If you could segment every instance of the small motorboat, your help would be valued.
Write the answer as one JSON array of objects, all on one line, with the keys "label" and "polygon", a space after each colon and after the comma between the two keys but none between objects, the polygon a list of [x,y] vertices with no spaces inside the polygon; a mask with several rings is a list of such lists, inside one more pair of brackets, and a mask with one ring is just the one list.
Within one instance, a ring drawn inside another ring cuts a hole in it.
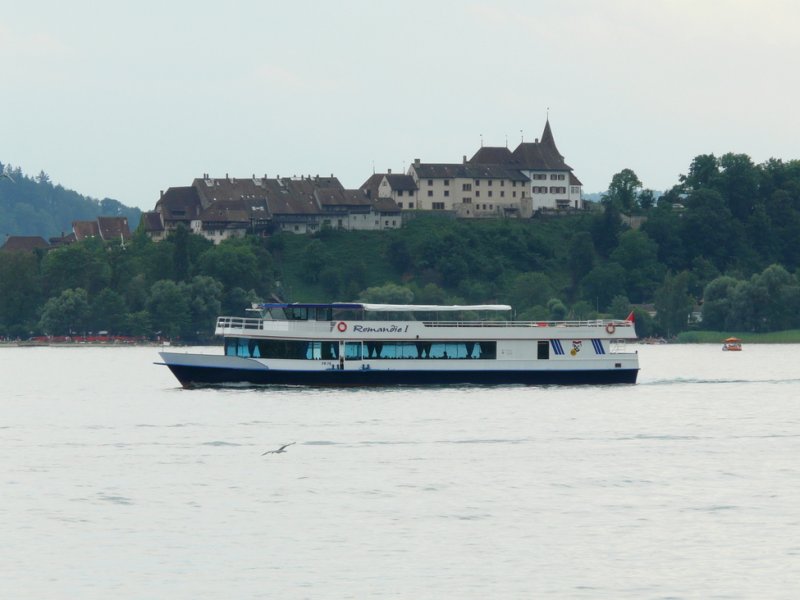
[{"label": "small motorboat", "polygon": [[725,351],[742,351],[742,343],[740,338],[731,337],[724,340],[722,350]]}]

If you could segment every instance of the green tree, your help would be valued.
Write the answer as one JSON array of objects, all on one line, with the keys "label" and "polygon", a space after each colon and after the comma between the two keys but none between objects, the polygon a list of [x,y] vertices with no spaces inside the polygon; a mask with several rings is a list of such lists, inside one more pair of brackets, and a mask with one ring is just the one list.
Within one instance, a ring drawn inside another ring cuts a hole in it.
[{"label": "green tree", "polygon": [[655,289],[663,279],[665,270],[658,262],[658,250],[657,245],[644,231],[628,230],[620,236],[619,245],[611,254],[610,258],[622,266],[625,272],[624,280],[624,288],[629,296],[634,302],[641,303],[652,296]]},{"label": "green tree", "polygon": [[50,298],[44,305],[40,322],[40,329],[49,335],[65,335],[80,334],[86,331],[85,327],[90,311],[88,296],[85,290],[79,288],[63,290],[57,297]]},{"label": "green tree", "polygon": [[159,335],[172,339],[189,334],[191,325],[190,302],[188,291],[185,287],[180,286],[171,280],[161,280],[153,284],[147,303],[147,307],[153,327]]},{"label": "green tree", "polygon": [[392,283],[387,283],[381,286],[370,287],[362,291],[359,299],[361,302],[395,304],[410,304],[413,300],[413,292],[407,287]]},{"label": "green tree", "polygon": [[173,261],[175,278],[179,281],[187,281],[189,274],[189,249],[188,245],[189,231],[183,224],[180,224],[172,235],[173,251]]},{"label": "green tree", "polygon": [[543,273],[528,272],[520,274],[514,279],[509,292],[510,304],[519,311],[535,306],[545,307],[549,299],[553,297],[555,292],[549,277]]},{"label": "green tree", "polygon": [[223,293],[223,286],[219,281],[207,276],[195,276],[185,286],[188,297],[191,316],[191,321],[188,328],[192,335],[197,339],[203,339],[212,337],[217,317],[220,316]]},{"label": "green tree", "polygon": [[117,292],[109,288],[105,288],[92,300],[90,315],[88,322],[89,329],[95,332],[102,331],[107,331],[112,334],[119,334],[126,333],[128,329],[127,317],[128,311],[124,298]]},{"label": "green tree", "polygon": [[45,300],[42,289],[42,281],[39,271],[39,259],[34,253],[22,252],[0,252],[0,336],[7,335],[14,337],[27,337],[35,326],[38,320],[37,310]]},{"label": "green tree", "polygon": [[632,308],[629,299],[623,295],[617,295],[612,298],[609,308],[609,311],[614,319],[625,319],[630,313]]},{"label": "green tree", "polygon": [[690,276],[689,272],[683,271],[677,274],[668,274],[665,278],[663,283],[655,293],[655,306],[657,313],[657,322],[664,333],[669,337],[673,336],[687,328],[689,318],[694,302],[688,291]]},{"label": "green tree", "polygon": [[52,296],[68,289],[82,288],[91,294],[97,293],[109,284],[111,277],[111,270],[102,241],[95,239],[91,239],[71,244],[51,250],[45,256],[42,262],[42,270],[48,293]]},{"label": "green tree", "polygon": [[591,234],[586,231],[579,231],[573,237],[569,246],[568,265],[572,281],[573,289],[577,288],[578,282],[592,270],[596,259],[596,254]]},{"label": "green tree", "polygon": [[[264,293],[268,292],[271,282],[271,273],[260,264],[254,248],[249,242],[230,239],[215,247],[210,248],[198,258],[197,273],[211,277],[221,282],[226,289],[237,287],[252,289]],[[309,246],[322,245],[318,240],[314,240]],[[319,273],[314,274],[315,279]]]},{"label": "green tree", "polygon": [[620,284],[625,280],[625,271],[622,266],[615,262],[609,262],[597,266],[583,279],[581,285],[583,292],[583,296],[596,310],[601,311],[606,310],[614,296],[617,295],[620,289]]},{"label": "green tree", "polygon": [[703,325],[705,329],[722,331],[730,327],[731,321],[731,308],[732,294],[739,282],[731,276],[720,276],[708,283],[704,290],[702,307]]},{"label": "green tree", "polygon": [[637,205],[637,200],[642,184],[638,177],[633,170],[626,168],[613,176],[607,193],[604,198],[604,201],[614,205],[620,211],[624,213],[630,214]]}]

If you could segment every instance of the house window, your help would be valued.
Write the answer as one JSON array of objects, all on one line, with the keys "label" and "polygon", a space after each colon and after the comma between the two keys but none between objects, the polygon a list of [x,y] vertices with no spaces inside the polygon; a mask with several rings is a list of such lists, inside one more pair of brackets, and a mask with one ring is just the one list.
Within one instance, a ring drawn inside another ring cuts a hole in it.
[{"label": "house window", "polygon": [[433,185],[433,181],[432,179],[428,179],[428,186],[432,186]]},{"label": "house window", "polygon": [[512,197],[516,198],[517,194],[517,192],[515,191],[512,192]]},{"label": "house window", "polygon": [[433,210],[444,210],[444,203],[442,202],[433,202],[432,205]]},{"label": "house window", "polygon": [[571,193],[575,194],[579,193],[579,187],[577,186],[571,186]]},{"label": "house window", "polygon": [[449,190],[445,190],[444,193],[444,195],[445,197],[449,197]]},{"label": "house window", "polygon": [[505,192],[503,191],[501,191],[500,194],[501,197],[504,197],[505,196]]},{"label": "house window", "polygon": [[480,197],[480,191],[479,190],[475,191],[475,197]]},{"label": "house window", "polygon": [[474,182],[476,186],[479,186],[480,184],[480,180],[478,179],[477,178]]},{"label": "house window", "polygon": [[408,207],[409,209],[413,209],[414,207],[414,202],[409,202],[409,206]]},{"label": "house window", "polygon": [[550,180],[563,180],[565,179],[565,175],[563,174],[551,174],[550,176]]},{"label": "house window", "polygon": [[462,185],[462,191],[471,191],[472,189],[472,184],[469,184],[465,183],[463,184]]},{"label": "house window", "polygon": [[466,197],[462,199],[462,203],[467,204],[471,204],[472,200],[472,198],[470,197]]},{"label": "house window", "polygon": [[493,193],[492,191],[489,191],[488,194],[489,197],[492,197]]},{"label": "house window", "polygon": [[487,185],[491,187],[493,183],[492,179],[488,180]]},{"label": "house window", "polygon": [[535,180],[544,180],[547,178],[546,174],[533,174],[532,179]]},{"label": "house window", "polygon": [[432,190],[428,190],[427,193],[428,197],[432,197],[433,196],[433,192]]},{"label": "house window", "polygon": [[501,180],[500,183],[501,187],[504,187],[505,181],[506,180]]},{"label": "house window", "polygon": [[445,186],[449,186],[450,182],[450,180],[446,179],[442,181]]},{"label": "house window", "polygon": [[399,208],[402,209],[403,207],[403,203],[401,202],[399,202],[397,203]]}]

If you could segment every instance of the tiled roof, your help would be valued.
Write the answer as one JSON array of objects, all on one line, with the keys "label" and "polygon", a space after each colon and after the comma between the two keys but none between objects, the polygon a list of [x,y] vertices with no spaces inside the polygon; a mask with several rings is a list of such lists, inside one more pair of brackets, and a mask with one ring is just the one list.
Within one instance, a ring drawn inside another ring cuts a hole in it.
[{"label": "tiled roof", "polygon": [[130,233],[127,217],[110,217],[106,216],[97,218],[100,236],[104,240],[118,240],[122,239],[126,240],[130,239]]},{"label": "tiled roof", "polygon": [[412,167],[420,179],[453,179],[457,178],[480,179],[503,179],[526,182],[530,179],[513,166],[501,165],[491,165],[450,163],[414,163]]},{"label": "tiled roof", "polygon": [[580,181],[571,171],[569,175],[570,179],[570,185],[576,185],[581,186],[583,185],[581,181]]},{"label": "tiled roof", "polygon": [[513,153],[514,159],[519,168],[530,170],[568,171],[572,170],[564,161],[556,146],[548,120],[546,123],[542,136],[541,141],[532,143],[520,143]]},{"label": "tiled roof", "polygon": [[66,245],[72,243],[76,241],[76,237],[74,233],[68,233],[70,234],[54,237],[50,237],[48,241],[51,247]]},{"label": "tiled roof", "polygon": [[336,188],[323,188],[315,190],[314,194],[321,207],[324,208],[330,206],[340,206],[344,207],[351,206],[357,206],[361,207],[370,205],[370,200],[362,190],[347,190]]},{"label": "tiled roof", "polygon": [[100,237],[100,231],[97,221],[75,221],[71,224],[77,241],[82,241],[82,240],[94,237]]},{"label": "tiled roof", "polygon": [[393,199],[389,198],[377,198],[373,203],[373,210],[377,212],[384,213],[399,213],[402,211],[397,204]]},{"label": "tiled roof", "polygon": [[468,162],[471,164],[504,164],[513,163],[514,159],[512,154],[508,147],[496,147],[484,146],[479,149]]},{"label": "tiled roof", "polygon": [[142,219],[144,223],[144,228],[146,232],[160,232],[165,230],[162,222],[160,213],[156,211],[149,211],[142,214]]},{"label": "tiled roof", "polygon": [[412,176],[404,174],[386,174],[385,177],[390,186],[393,191],[416,191],[418,188]]},{"label": "tiled roof", "polygon": [[37,249],[44,249],[49,248],[48,242],[39,236],[8,236],[4,244],[0,250],[7,251],[33,251]]},{"label": "tiled roof", "polygon": [[204,223],[209,222],[242,223],[249,223],[250,220],[248,208],[241,199],[239,200],[225,200],[217,201],[200,213],[200,218]]},{"label": "tiled roof", "polygon": [[159,200],[156,205],[156,209],[162,214],[164,221],[190,221],[197,218],[201,209],[201,205],[200,198],[196,189],[192,186],[186,187],[172,187],[167,190]]},{"label": "tiled roof", "polygon": [[368,198],[377,198],[379,194],[379,186],[386,174],[382,173],[375,173],[368,178],[360,187],[359,189],[365,192]]}]

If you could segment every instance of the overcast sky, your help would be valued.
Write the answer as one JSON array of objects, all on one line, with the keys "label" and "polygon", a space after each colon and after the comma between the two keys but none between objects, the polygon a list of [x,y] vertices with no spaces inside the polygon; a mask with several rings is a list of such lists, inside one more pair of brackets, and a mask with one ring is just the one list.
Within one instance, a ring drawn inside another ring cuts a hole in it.
[{"label": "overcast sky", "polygon": [[2,3],[0,25],[0,160],[33,175],[44,169],[56,183],[97,198],[110,197],[143,209],[152,209],[162,189],[187,184],[204,173],[216,176],[335,174],[346,187],[358,187],[372,172],[403,171],[416,157],[429,162],[458,162],[484,145],[510,146],[540,137],[548,111],[556,143],[587,192],[604,191],[614,173],[631,167],[647,187],[659,190],[673,186],[697,154],[747,153],[757,163],[771,158],[800,159],[800,3],[789,0],[637,0],[349,1],[149,1],[28,0]]}]

